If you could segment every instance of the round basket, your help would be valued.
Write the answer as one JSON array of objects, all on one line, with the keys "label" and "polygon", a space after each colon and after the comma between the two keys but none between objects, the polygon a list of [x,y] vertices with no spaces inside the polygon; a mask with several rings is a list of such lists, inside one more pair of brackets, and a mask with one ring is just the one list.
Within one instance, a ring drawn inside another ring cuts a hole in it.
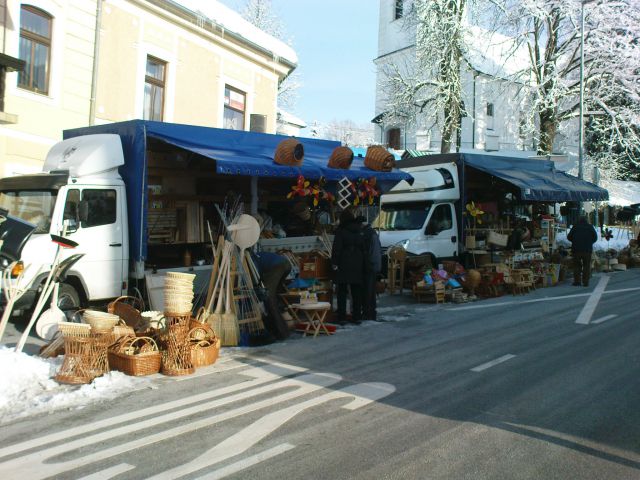
[{"label": "round basket", "polygon": [[117,350],[113,349],[109,350],[108,355],[109,365],[111,369],[120,371],[128,375],[135,376],[143,376],[157,373],[160,371],[162,358],[155,341],[149,337],[132,337],[120,342]]},{"label": "round basket", "polygon": [[296,138],[289,138],[280,142],[277,146],[274,158],[275,163],[287,166],[301,166],[304,159],[304,147]]},{"label": "round basket", "polygon": [[102,331],[107,330],[111,330],[120,320],[120,316],[104,312],[92,310],[85,310],[83,317],[83,321],[91,326],[92,329]]},{"label": "round basket", "polygon": [[333,151],[329,159],[328,163],[328,167],[336,169],[350,169],[354,156],[354,152],[348,147],[344,146],[337,146]]},{"label": "round basket", "polygon": [[107,309],[108,313],[116,315],[122,319],[125,323],[127,325],[131,327],[136,328],[139,322],[142,320],[140,312],[145,309],[142,301],[136,297],[126,296],[121,296],[108,304]]},{"label": "round basket", "polygon": [[365,156],[364,163],[365,167],[375,171],[389,172],[394,168],[395,164],[394,156],[383,147],[381,146],[371,146],[367,148]]},{"label": "round basket", "polygon": [[203,340],[197,343],[191,344],[191,360],[194,367],[199,367],[211,365],[215,363],[219,356],[221,343],[219,338],[216,338],[212,341]]}]

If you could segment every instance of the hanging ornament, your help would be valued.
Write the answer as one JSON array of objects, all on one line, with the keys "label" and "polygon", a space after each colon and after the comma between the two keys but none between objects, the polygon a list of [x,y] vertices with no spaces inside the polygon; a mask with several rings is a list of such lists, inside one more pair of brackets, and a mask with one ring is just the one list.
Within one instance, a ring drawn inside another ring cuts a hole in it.
[{"label": "hanging ornament", "polygon": [[470,214],[473,219],[474,226],[474,228],[477,221],[477,224],[482,224],[482,220],[481,217],[485,212],[481,210],[480,205],[476,206],[474,202],[472,201],[465,206],[465,207],[468,213]]},{"label": "hanging ornament", "polygon": [[320,201],[321,200],[325,200],[331,203],[335,200],[335,197],[329,192],[325,190],[326,180],[324,177],[321,177],[318,182],[318,183],[313,185],[310,190],[310,195],[313,196],[313,206],[317,207]]},{"label": "hanging ornament", "polygon": [[352,183],[347,177],[343,177],[338,183],[337,198],[337,204],[341,210],[343,210],[351,205],[350,198],[352,194]]},{"label": "hanging ornament", "polygon": [[297,197],[304,197],[310,194],[311,191],[309,187],[310,182],[305,180],[305,179],[301,174],[298,178],[296,185],[291,187],[291,192],[288,193],[286,198],[291,199]]},{"label": "hanging ornament", "polygon": [[377,181],[375,177],[372,177],[368,179],[360,179],[358,188],[359,190],[359,196],[362,201],[367,200],[369,205],[373,205],[374,199],[380,195],[380,193],[376,185]]}]

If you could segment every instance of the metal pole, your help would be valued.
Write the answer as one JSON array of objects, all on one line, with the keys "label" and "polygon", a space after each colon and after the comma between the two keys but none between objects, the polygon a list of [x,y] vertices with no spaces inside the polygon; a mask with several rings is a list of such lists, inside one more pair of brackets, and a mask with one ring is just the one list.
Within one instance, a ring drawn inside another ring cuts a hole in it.
[{"label": "metal pole", "polygon": [[579,124],[578,169],[578,177],[583,180],[584,174],[583,152],[584,134],[584,121],[583,117],[584,89],[584,1],[581,0],[580,44],[580,65],[579,78],[580,82],[579,103]]}]

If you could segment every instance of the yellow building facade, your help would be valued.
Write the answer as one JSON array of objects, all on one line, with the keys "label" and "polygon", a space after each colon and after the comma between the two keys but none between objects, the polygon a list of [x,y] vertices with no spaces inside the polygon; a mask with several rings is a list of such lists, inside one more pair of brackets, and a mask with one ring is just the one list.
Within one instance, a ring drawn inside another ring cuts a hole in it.
[{"label": "yellow building facade", "polygon": [[0,117],[0,176],[39,171],[49,148],[62,138],[63,129],[135,119],[145,119],[222,128],[251,129],[275,133],[276,129],[278,83],[295,68],[298,59],[292,49],[242,20],[239,15],[213,0],[40,0],[0,0],[0,16],[5,15],[2,36],[3,54],[26,61],[23,72],[6,73],[4,112],[6,117]]}]

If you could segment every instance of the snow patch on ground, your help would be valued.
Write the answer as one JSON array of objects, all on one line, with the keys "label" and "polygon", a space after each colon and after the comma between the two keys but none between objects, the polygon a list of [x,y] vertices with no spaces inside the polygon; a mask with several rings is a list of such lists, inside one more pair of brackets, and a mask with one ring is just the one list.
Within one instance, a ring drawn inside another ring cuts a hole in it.
[{"label": "snow patch on ground", "polygon": [[17,353],[12,349],[0,345],[0,425],[16,419],[42,413],[51,413],[58,410],[83,408],[92,403],[111,399],[128,392],[149,386],[150,379],[128,376],[120,372],[111,372],[94,380],[91,384],[76,386],[59,384],[53,378],[62,364],[63,358],[47,359],[30,356],[24,353]]},{"label": "snow patch on ground", "polygon": [[[628,231],[626,230],[615,227],[606,227],[613,231],[612,232],[613,238],[609,241],[602,238],[601,233],[597,228],[598,240],[593,247],[595,252],[605,252],[610,249],[613,249],[619,251],[629,246],[629,240]],[[567,232],[559,232],[556,238],[556,243],[558,246],[562,246],[568,249],[571,247],[571,242],[567,240],[568,230]]]}]

